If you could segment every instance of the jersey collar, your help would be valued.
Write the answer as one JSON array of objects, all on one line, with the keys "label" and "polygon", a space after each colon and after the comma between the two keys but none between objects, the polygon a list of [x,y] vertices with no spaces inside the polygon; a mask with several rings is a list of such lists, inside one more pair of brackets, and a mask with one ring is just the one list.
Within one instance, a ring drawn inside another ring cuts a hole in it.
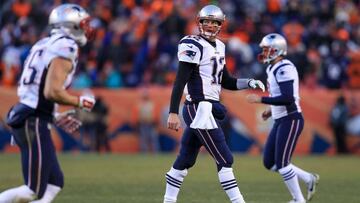
[{"label": "jersey collar", "polygon": [[199,36],[205,40],[211,45],[215,48],[216,48],[216,41],[211,41],[200,35]]}]

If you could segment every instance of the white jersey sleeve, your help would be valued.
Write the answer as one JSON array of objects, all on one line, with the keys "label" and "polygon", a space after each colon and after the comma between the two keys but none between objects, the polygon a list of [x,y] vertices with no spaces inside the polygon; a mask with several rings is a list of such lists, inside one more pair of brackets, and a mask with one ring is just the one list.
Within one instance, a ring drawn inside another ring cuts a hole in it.
[{"label": "white jersey sleeve", "polygon": [[181,40],[178,46],[178,54],[177,54],[179,61],[187,62],[191,63],[200,64],[202,50],[200,50],[198,44],[199,44],[195,39],[187,38],[182,40]]},{"label": "white jersey sleeve", "polygon": [[78,56],[78,46],[75,42],[74,40],[65,37],[61,37],[61,38],[54,41],[52,45],[53,46],[48,47],[48,51],[50,56],[52,56],[53,57],[49,60],[51,61],[52,58],[60,57],[71,60],[72,62],[76,60]]},{"label": "white jersey sleeve", "polygon": [[276,71],[275,75],[277,82],[281,83],[282,82],[290,81],[295,80],[296,77],[297,79],[297,74],[295,74],[296,72],[292,69],[296,68],[294,67],[289,64],[290,65],[286,65],[282,67],[281,67],[277,70]]}]

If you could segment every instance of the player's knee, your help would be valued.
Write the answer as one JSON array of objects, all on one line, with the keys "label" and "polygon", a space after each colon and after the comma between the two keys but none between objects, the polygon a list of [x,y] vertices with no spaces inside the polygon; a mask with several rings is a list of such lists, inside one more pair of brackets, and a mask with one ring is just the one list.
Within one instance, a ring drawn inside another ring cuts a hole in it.
[{"label": "player's knee", "polygon": [[221,163],[217,164],[217,168],[218,172],[224,167],[229,168],[231,168],[233,164],[233,157],[232,155],[230,156],[226,159],[225,160],[224,162],[219,162]]},{"label": "player's knee", "polygon": [[196,162],[196,156],[183,154],[180,154],[177,158],[174,164],[174,168],[181,170],[188,169],[194,166]]},{"label": "player's knee", "polygon": [[194,166],[196,162],[196,159],[191,159],[189,160],[188,160],[187,164],[185,166],[186,169],[188,169]]},{"label": "player's knee", "polygon": [[271,169],[275,166],[274,162],[268,159],[264,158],[263,160],[263,164],[266,169],[271,170],[273,170]]}]

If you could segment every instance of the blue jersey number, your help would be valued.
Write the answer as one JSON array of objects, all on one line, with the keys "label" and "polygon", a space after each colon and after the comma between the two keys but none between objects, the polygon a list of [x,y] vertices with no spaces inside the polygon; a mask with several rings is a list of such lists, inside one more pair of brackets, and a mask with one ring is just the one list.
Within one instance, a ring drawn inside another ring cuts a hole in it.
[{"label": "blue jersey number", "polygon": [[[42,53],[42,50],[37,50],[33,53],[28,56],[32,58],[27,62],[29,63],[25,62],[25,65],[26,63],[24,71],[31,71],[31,73],[24,76],[23,81],[22,81],[24,85],[29,85],[33,83],[35,79],[37,72],[36,68],[32,65],[32,61],[33,62],[35,57],[41,57]],[[28,60],[27,58],[26,61]]]},{"label": "blue jersey number", "polygon": [[29,67],[29,70],[30,68],[32,72],[31,73],[29,77],[30,78],[24,77],[23,82],[24,85],[28,85],[33,83],[34,82],[37,71],[34,67]]},{"label": "blue jersey number", "polygon": [[213,67],[212,76],[213,77],[212,84],[221,84],[222,74],[223,74],[223,70],[222,67],[220,71],[218,71],[218,65],[223,66],[224,61],[224,57],[220,57],[218,61],[217,58],[218,57],[213,57],[210,59],[213,63]]}]

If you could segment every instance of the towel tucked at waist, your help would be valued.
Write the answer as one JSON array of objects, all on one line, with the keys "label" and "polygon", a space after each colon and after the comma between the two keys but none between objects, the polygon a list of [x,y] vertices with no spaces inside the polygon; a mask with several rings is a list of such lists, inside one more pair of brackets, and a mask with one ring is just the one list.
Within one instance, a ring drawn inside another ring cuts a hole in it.
[{"label": "towel tucked at waist", "polygon": [[214,129],[218,128],[216,121],[212,114],[212,105],[210,102],[206,101],[200,101],[198,105],[195,117],[190,126],[190,128],[197,129]]}]

